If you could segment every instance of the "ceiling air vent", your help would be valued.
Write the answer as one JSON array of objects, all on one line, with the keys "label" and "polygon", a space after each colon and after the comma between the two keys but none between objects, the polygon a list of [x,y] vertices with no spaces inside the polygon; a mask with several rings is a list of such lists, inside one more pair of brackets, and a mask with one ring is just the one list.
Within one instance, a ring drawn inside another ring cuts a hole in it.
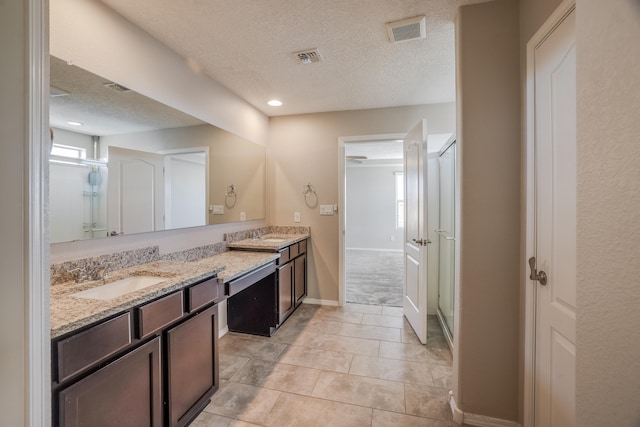
[{"label": "ceiling air vent", "polygon": [[395,43],[399,42],[426,38],[426,17],[423,15],[387,23],[386,26],[390,42]]},{"label": "ceiling air vent", "polygon": [[102,84],[106,87],[122,93],[126,93],[131,91],[130,89],[117,83],[110,82],[108,83],[107,83]]},{"label": "ceiling air vent", "polygon": [[309,64],[322,61],[322,57],[320,53],[317,49],[311,49],[307,50],[295,52],[294,51],[293,55],[297,62],[301,64]]}]

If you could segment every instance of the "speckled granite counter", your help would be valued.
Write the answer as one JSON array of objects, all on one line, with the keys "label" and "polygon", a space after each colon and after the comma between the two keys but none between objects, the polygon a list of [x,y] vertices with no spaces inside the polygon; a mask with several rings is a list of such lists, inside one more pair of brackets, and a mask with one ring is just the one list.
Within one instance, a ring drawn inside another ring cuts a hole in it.
[{"label": "speckled granite counter", "polygon": [[290,245],[309,238],[310,237],[309,233],[297,233],[293,234],[273,233],[265,234],[257,238],[248,238],[243,240],[227,243],[227,248],[257,251],[266,251],[275,252]]},{"label": "speckled granite counter", "polygon": [[73,297],[74,293],[102,285],[102,280],[77,284],[73,280],[51,286],[51,337],[54,338],[149,301],[217,274],[219,280],[227,282],[277,259],[280,255],[276,253],[263,252],[229,251],[190,262],[160,260],[137,265],[111,272],[107,283],[133,275],[149,275],[166,277],[165,281],[141,290],[129,293],[107,301]]}]

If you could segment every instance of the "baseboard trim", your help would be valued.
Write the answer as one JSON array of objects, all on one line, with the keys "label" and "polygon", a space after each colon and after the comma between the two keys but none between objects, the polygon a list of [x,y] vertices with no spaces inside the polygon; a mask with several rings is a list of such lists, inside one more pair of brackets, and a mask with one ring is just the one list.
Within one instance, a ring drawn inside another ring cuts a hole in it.
[{"label": "baseboard trim", "polygon": [[323,305],[326,306],[339,306],[339,302],[337,301],[331,300],[327,300],[311,298],[306,298],[303,300],[303,304]]},{"label": "baseboard trim", "polygon": [[514,421],[504,420],[476,414],[466,413],[459,409],[456,403],[452,392],[450,392],[450,405],[452,412],[454,422],[459,425],[466,424],[471,426],[484,427],[520,427],[520,424]]},{"label": "baseboard trim", "polygon": [[453,421],[458,425],[462,425],[464,421],[464,413],[458,408],[454,398],[453,393],[452,391],[449,391],[449,401],[453,417]]},{"label": "baseboard trim", "polygon": [[220,338],[227,334],[229,331],[228,325],[221,329],[219,331],[219,338]]},{"label": "baseboard trim", "polygon": [[380,252],[403,252],[403,249],[396,249],[376,248],[358,248],[348,247],[350,248],[345,248],[345,250],[356,250],[361,251]]}]

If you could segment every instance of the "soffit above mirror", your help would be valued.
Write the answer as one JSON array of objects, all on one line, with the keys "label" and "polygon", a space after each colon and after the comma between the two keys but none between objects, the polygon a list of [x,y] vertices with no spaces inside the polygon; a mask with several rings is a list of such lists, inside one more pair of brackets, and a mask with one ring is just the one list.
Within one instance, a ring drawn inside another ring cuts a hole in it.
[{"label": "soffit above mirror", "polygon": [[[165,105],[150,99],[134,91],[121,91],[108,80],[52,56],[50,60],[50,84],[51,88],[50,107],[50,126],[88,135],[104,136],[190,126],[204,124],[204,122]],[[70,120],[82,123],[82,126],[68,125]]]}]

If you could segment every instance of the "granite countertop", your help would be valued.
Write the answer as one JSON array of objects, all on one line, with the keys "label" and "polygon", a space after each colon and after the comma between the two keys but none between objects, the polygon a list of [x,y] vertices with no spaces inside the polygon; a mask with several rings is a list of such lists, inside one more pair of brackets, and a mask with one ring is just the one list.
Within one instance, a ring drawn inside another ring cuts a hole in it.
[{"label": "granite countertop", "polygon": [[290,245],[309,238],[311,236],[307,233],[286,234],[276,233],[262,235],[258,238],[250,238],[234,242],[227,243],[228,248],[258,251],[268,251],[275,252]]},{"label": "granite countertop", "polygon": [[262,252],[229,251],[223,253],[189,262],[162,260],[137,265],[120,270],[110,272],[107,284],[133,275],[145,275],[166,277],[166,280],[155,285],[108,300],[99,300],[73,297],[74,293],[103,285],[103,280],[78,283],[71,281],[52,286],[50,299],[51,339],[67,333],[172,292],[217,274],[219,282],[227,282],[277,259],[280,255],[276,253]]}]

